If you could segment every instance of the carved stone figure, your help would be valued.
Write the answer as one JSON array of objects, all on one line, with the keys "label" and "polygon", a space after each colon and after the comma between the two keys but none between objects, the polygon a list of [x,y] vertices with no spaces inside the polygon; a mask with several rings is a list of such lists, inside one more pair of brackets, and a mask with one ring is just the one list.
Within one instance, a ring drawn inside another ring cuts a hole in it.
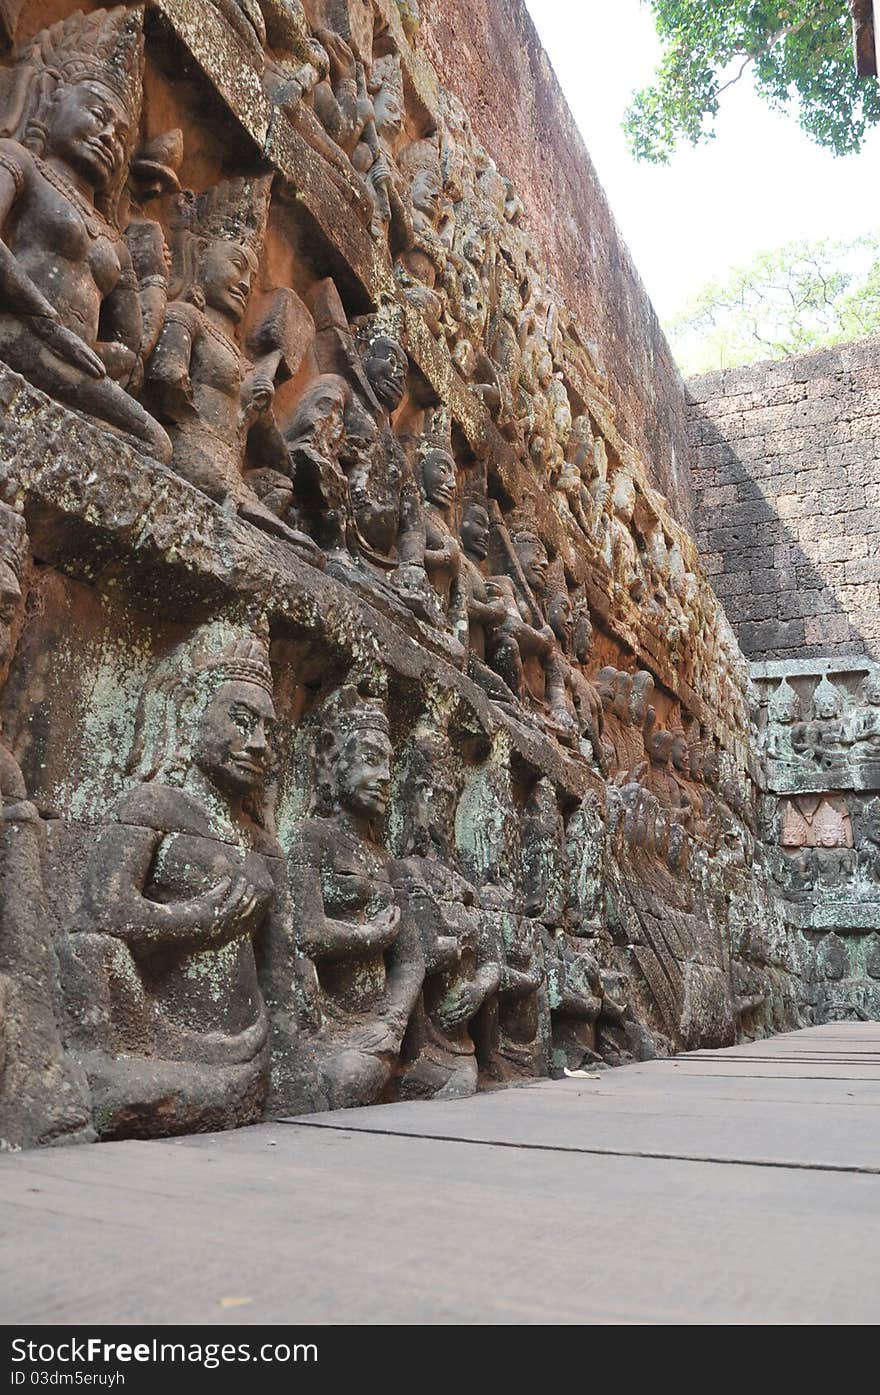
[{"label": "carved stone figure", "polygon": [[489,1079],[497,1080],[546,1073],[549,1030],[549,1011],[546,1000],[542,941],[538,922],[520,913],[521,851],[515,834],[509,771],[503,749],[496,750],[484,765],[468,774],[456,813],[456,842],[463,867],[477,888],[480,900],[482,941],[486,960],[501,964],[501,978],[496,1000],[490,1000],[473,1028],[481,1068]]},{"label": "carved stone figure", "polygon": [[198,196],[188,194],[180,200],[175,251],[177,262],[177,294],[166,310],[164,327],[148,367],[149,396],[172,432],[174,470],[211,498],[294,545],[307,560],[321,564],[321,554],[310,539],[287,526],[261,502],[244,477],[249,444],[256,435],[262,464],[275,464],[284,472],[288,456],[272,412],[276,378],[286,370],[283,295],[278,298],[268,332],[252,337],[260,356],[251,364],[240,343],[242,324],[249,304],[268,212],[271,178],[227,181]]},{"label": "carved stone figure", "polygon": [[383,703],[347,684],[328,698],[315,725],[315,789],[312,812],[295,826],[288,862],[299,946],[316,968],[314,995],[317,1005],[314,1034],[307,1048],[314,1065],[310,1107],[331,1108],[372,1103],[382,1098],[393,1078],[406,1028],[423,986],[425,962],[418,928],[404,901],[403,909],[394,896],[392,857],[382,843],[382,824],[389,800],[391,743]]},{"label": "carved stone figure", "polygon": [[456,496],[456,479],[455,462],[451,451],[429,437],[423,442],[418,459],[418,471],[424,504],[425,536],[424,562],[426,571],[439,597],[446,624],[464,650],[468,644],[469,629],[467,588],[462,579],[462,547],[454,531],[453,512]]},{"label": "carved stone figure", "polygon": [[860,768],[864,778],[874,782],[880,780],[880,670],[874,670],[861,681],[856,695],[858,705],[852,715],[849,733],[850,748],[850,760],[855,766]]},{"label": "carved stone figure", "polygon": [[257,945],[278,938],[294,954],[282,855],[271,827],[265,796],[274,722],[273,681],[264,644],[248,634],[234,636],[220,649],[210,632],[195,654],[176,652],[155,673],[141,696],[131,768],[137,782],[113,803],[85,873],[80,907],[65,950],[64,977],[71,1046],[92,1083],[96,1127],[102,1138],[141,1137],[236,1126],[260,1118],[269,1084],[268,1019],[257,968]]},{"label": "carved stone figure", "polygon": [[481,663],[485,659],[495,630],[507,619],[507,606],[501,598],[490,598],[490,584],[484,570],[489,551],[490,539],[490,520],[486,509],[479,501],[469,500],[464,505],[461,527],[461,538],[463,553],[462,579],[466,592],[468,627],[468,647],[472,663],[474,659]]},{"label": "carved stone figure", "polygon": [[[43,879],[41,819],[27,792],[19,765],[0,734],[0,1151],[55,1141],[91,1137],[87,1083],[82,1075],[64,1054],[55,1010],[58,970]],[[24,572],[27,564],[27,536],[22,518],[0,503],[0,688],[6,677],[22,620]]]},{"label": "carved stone figure", "polygon": [[430,329],[439,337],[445,304],[442,281],[449,249],[441,238],[439,228],[443,212],[443,189],[438,145],[431,139],[421,139],[405,147],[398,157],[398,164],[402,174],[409,184],[412,209],[412,235],[410,244],[398,257],[395,270],[398,281],[406,298],[420,309]]},{"label": "carved stone figure", "polygon": [[143,61],[142,11],[120,7],[84,15],[79,12],[40,32],[18,57],[12,88],[0,119],[0,319],[0,358],[48,395],[135,441],[145,453],[167,462],[172,450],[166,433],[129,393],[138,378],[144,327],[138,280],[120,221],[120,208],[140,116]]},{"label": "carved stone figure", "polygon": [[795,747],[793,738],[796,727],[802,716],[800,700],[795,690],[784,677],[770,699],[768,711],[769,724],[767,729],[766,746],[767,756],[771,760],[789,764],[798,763],[802,758],[801,751]]},{"label": "carved stone figure", "polygon": [[477,892],[456,868],[454,841],[455,817],[459,786],[451,744],[440,720],[427,717],[416,730],[404,756],[404,774],[400,790],[403,854],[395,865],[395,886],[419,928],[427,971],[423,993],[404,1043],[400,1098],[460,1097],[474,1093],[477,1087],[477,1067],[474,1043],[467,1026],[499,988],[503,969],[492,956],[492,940],[483,933]]},{"label": "carved stone figure", "polygon": [[574,740],[577,728],[568,707],[566,691],[567,665],[541,606],[547,583],[549,560],[544,543],[533,530],[520,525],[510,538],[501,524],[495,526],[503,542],[508,574],[492,577],[489,587],[490,598],[503,601],[507,617],[490,638],[488,656],[489,662],[514,694],[524,700],[529,696],[535,704],[545,705],[550,722],[565,739]]}]

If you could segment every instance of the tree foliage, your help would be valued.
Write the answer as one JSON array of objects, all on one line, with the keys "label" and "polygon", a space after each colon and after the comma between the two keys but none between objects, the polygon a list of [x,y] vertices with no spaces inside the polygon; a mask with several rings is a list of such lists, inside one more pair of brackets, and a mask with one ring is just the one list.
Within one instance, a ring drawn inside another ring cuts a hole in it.
[{"label": "tree foliage", "polygon": [[705,372],[771,358],[778,358],[837,343],[880,334],[880,235],[871,234],[849,241],[794,242],[758,256],[750,264],[734,269],[726,281],[709,283],[676,318],[666,325],[666,332],[683,373]]},{"label": "tree foliage", "polygon": [[795,113],[802,129],[817,143],[840,155],[859,151],[867,129],[880,120],[880,85],[876,79],[858,79],[854,66],[851,22],[847,0],[643,0],[651,9],[664,51],[653,83],[636,94],[623,120],[632,153],[639,159],[664,164],[682,139],[696,145],[713,137],[713,124],[723,92],[750,70],[756,91],[772,108]]}]

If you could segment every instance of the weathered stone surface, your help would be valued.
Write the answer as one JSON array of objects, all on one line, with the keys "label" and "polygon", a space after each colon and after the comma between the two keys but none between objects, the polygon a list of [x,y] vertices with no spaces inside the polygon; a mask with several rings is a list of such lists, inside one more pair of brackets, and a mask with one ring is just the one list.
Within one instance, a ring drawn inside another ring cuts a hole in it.
[{"label": "weathered stone surface", "polygon": [[[560,122],[540,170],[534,135],[492,129],[507,69],[466,69],[449,29],[470,33],[487,8],[441,7],[417,37],[411,12],[382,1],[197,6],[164,0],[147,11],[123,6],[24,30],[3,63],[0,166],[0,484],[3,587],[11,619],[2,687],[5,834],[0,842],[0,1147],[76,1138],[147,1137],[240,1125],[273,1114],[436,1096],[779,1031],[806,1012],[802,961],[813,945],[788,932],[761,825],[755,698],[745,661],[688,533],[683,404],[672,364],[549,75],[520,61],[537,50],[520,11],[491,4],[490,49],[507,43],[524,100],[508,110]],[[756,489],[741,495],[719,479],[706,532],[717,559],[736,546],[771,588],[775,520]],[[733,621],[804,629],[822,618],[823,593],[804,588],[804,600],[770,620],[742,592],[726,591]],[[783,430],[790,406],[803,443],[834,402],[826,382],[816,393],[769,405],[763,431]],[[875,871],[858,818],[822,864],[823,885],[842,887],[850,857],[869,881]],[[557,167],[572,217],[550,216],[546,178]],[[864,488],[849,516],[851,530],[872,528],[877,505]],[[863,605],[877,584],[865,567],[839,581]],[[723,420],[737,431],[757,404],[738,388]],[[843,488],[810,463],[817,499]],[[442,87],[430,62],[440,43],[453,90]],[[829,959],[841,983],[854,971],[840,948]],[[852,738],[871,766],[871,722]],[[595,266],[583,285],[560,268]]]}]

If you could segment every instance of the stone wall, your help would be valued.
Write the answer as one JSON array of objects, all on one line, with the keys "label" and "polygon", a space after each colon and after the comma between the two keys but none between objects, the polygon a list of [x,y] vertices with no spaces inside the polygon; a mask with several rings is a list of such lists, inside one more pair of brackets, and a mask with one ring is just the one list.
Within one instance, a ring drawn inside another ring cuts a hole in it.
[{"label": "stone wall", "polygon": [[692,379],[687,383],[689,427],[694,453],[693,481],[697,505],[697,538],[703,561],[746,655],[757,660],[880,655],[880,370],[880,340],[869,340],[783,360],[737,368]]},{"label": "stone wall", "polygon": [[654,483],[668,497],[677,517],[691,530],[694,525],[688,446],[682,411],[681,378],[652,305],[618,229],[592,162],[522,0],[435,0],[423,6],[423,40],[443,83],[465,104],[475,132],[505,174],[514,180],[525,205],[527,226],[541,250],[544,261],[586,334],[599,347],[612,401],[629,438],[649,461]]},{"label": "stone wall", "polygon": [[[585,326],[526,225],[550,226],[528,159],[523,193],[499,169],[432,68],[410,3],[368,0],[202,4],[187,0],[77,12],[64,0],[23,10],[13,48],[0,59],[4,257],[0,272],[0,1146],[170,1134],[383,1100],[460,1096],[491,1085],[769,1033],[803,1020],[801,945],[789,935],[759,825],[760,777],[747,666],[686,529],[657,489],[671,456],[646,452],[653,391],[641,329],[653,332],[627,266],[617,270],[633,320],[613,318],[614,240],[610,233],[603,319]],[[675,402],[674,380],[660,373],[659,398]],[[488,84],[472,108],[505,100]]]}]

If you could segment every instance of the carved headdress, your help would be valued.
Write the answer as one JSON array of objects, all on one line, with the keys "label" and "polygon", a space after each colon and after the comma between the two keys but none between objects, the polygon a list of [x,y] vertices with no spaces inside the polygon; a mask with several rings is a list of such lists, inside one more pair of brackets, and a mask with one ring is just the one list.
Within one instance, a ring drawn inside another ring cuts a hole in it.
[{"label": "carved headdress", "polygon": [[779,686],[774,692],[769,702],[768,713],[771,722],[787,723],[797,720],[801,717],[800,699],[796,691],[789,683],[787,679],[783,678]]},{"label": "carved headdress", "polygon": [[336,767],[351,738],[368,731],[388,738],[390,733],[381,684],[368,677],[344,684],[333,692],[315,715],[319,730],[314,745],[314,776],[315,812],[320,816],[329,816],[336,809]]},{"label": "carved headdress", "polygon": [[237,242],[246,248],[257,266],[266,230],[272,182],[272,175],[255,178],[240,177],[220,182],[199,195],[187,190],[178,199],[175,213],[173,238],[175,258],[175,273],[172,294],[175,299],[192,293],[199,283],[199,267],[202,254],[217,241]]},{"label": "carved headdress", "polygon": [[100,9],[88,15],[77,12],[39,32],[17,56],[16,64],[4,75],[0,89],[0,135],[17,140],[40,157],[45,152],[49,111],[57,93],[65,87],[89,82],[98,83],[110,90],[122,105],[129,119],[129,143],[122,169],[118,171],[111,187],[103,191],[96,203],[109,220],[115,223],[117,204],[128,173],[128,166],[136,137],[141,108],[144,59],[143,10],[120,6],[107,10]]},{"label": "carved headdress", "polygon": [[837,717],[841,714],[843,705],[842,695],[837,686],[830,682],[827,675],[823,675],[813,694],[812,703],[812,710],[814,718],[824,718]]},{"label": "carved headdress", "polygon": [[201,711],[223,684],[235,682],[253,684],[273,696],[273,679],[266,642],[257,634],[240,632],[230,637],[219,628],[212,626],[207,634],[201,633],[194,647],[180,646],[159,666],[143,689],[135,720],[135,734],[128,769],[141,782],[157,781],[174,785],[181,784],[191,762],[192,740]]}]

